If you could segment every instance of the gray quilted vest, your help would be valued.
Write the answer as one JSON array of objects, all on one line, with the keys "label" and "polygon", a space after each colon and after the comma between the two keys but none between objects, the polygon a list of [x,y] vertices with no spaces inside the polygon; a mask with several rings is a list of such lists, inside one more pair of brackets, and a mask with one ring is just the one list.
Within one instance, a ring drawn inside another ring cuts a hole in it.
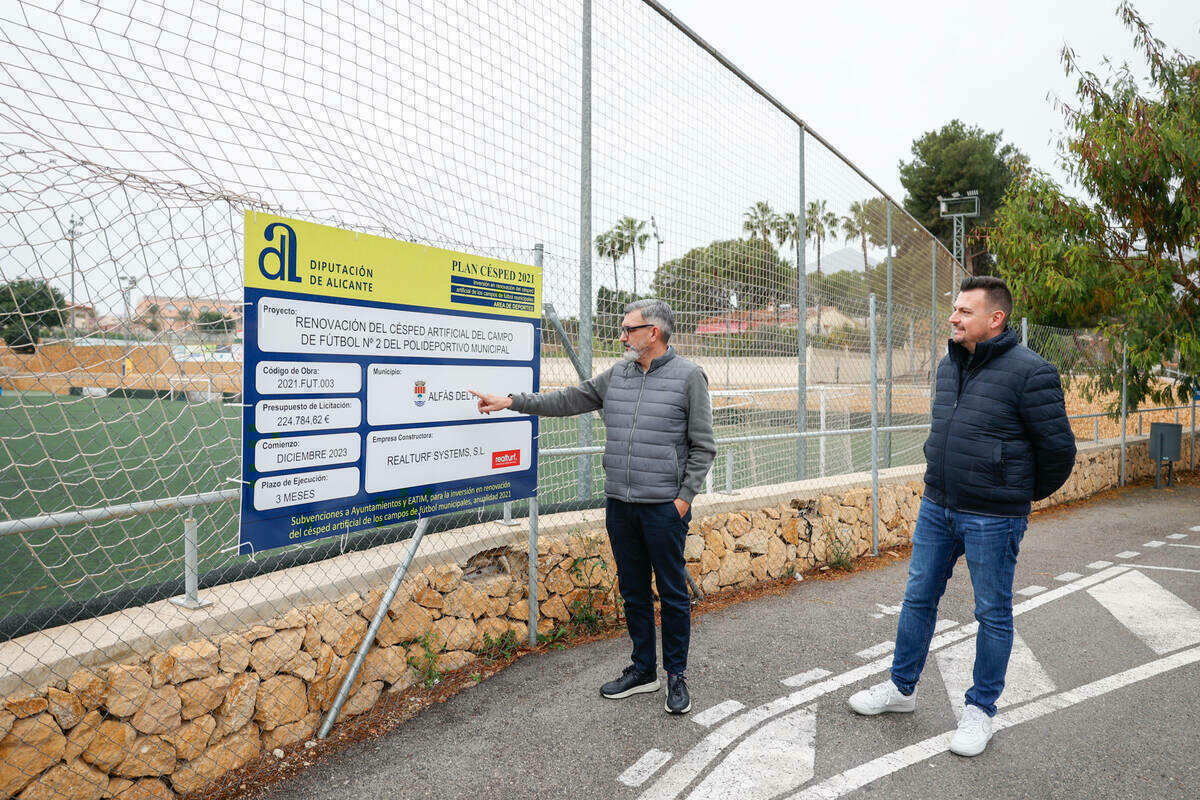
[{"label": "gray quilted vest", "polygon": [[634,362],[622,362],[613,369],[610,384],[604,397],[603,412],[607,433],[603,464],[606,476],[605,491],[606,496],[630,502],[646,503],[667,502],[676,499],[683,480],[688,452],[687,381],[692,372],[700,369],[696,364],[677,356],[671,351],[653,362],[649,371],[645,372]]}]

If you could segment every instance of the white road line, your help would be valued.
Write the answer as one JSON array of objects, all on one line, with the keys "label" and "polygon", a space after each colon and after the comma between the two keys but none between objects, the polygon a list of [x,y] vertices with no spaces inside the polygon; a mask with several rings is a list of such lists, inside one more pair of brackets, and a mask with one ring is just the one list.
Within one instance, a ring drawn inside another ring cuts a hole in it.
[{"label": "white road line", "polygon": [[1194,532],[1200,532],[1200,525],[1196,526],[1194,526],[1189,529],[1190,530]]},{"label": "white road line", "polygon": [[[726,748],[743,735],[766,720],[889,669],[892,658],[886,657],[822,681],[757,707],[726,722],[710,732],[665,772],[640,796],[640,800],[672,800],[691,783],[700,772]],[[1014,605],[1014,615],[1021,614],[1130,570],[1130,566],[1120,565],[1096,573]],[[978,627],[976,622],[934,637],[930,646],[930,653],[955,643],[975,633]]]},{"label": "white road line", "polygon": [[818,668],[780,680],[782,684],[789,687],[797,688],[832,674],[830,671]]},{"label": "white road line", "polygon": [[1097,570],[1104,569],[1112,566],[1112,562],[1106,561],[1095,561],[1085,566],[1090,569]]},{"label": "white road line", "polygon": [[1167,536],[1166,538],[1176,540],[1188,538],[1188,534],[1177,533],[1173,534]]},{"label": "white road line", "polygon": [[630,787],[638,787],[670,760],[672,753],[651,749],[645,753],[642,757],[618,777],[618,781]]},{"label": "white road line", "polygon": [[1179,548],[1200,549],[1200,545],[1195,545],[1176,543],[1172,543],[1167,546]]},{"label": "white road line", "polygon": [[788,714],[765,725],[741,742],[700,784],[689,796],[687,800],[726,800],[733,797],[742,800],[765,800],[796,789],[813,777],[815,756],[815,714],[806,708]]},{"label": "white road line", "polygon": [[1016,593],[1024,596],[1033,596],[1041,593],[1047,591],[1047,588],[1039,585],[1032,585],[1016,591],[1018,592]]},{"label": "white road line", "polygon": [[1161,541],[1154,540],[1144,543],[1143,548],[1157,548],[1162,547],[1165,543]]},{"label": "white road line", "polygon": [[1190,605],[1137,570],[1117,577],[1106,583],[1089,588],[1088,593],[1104,606],[1112,615],[1156,653],[1160,655],[1200,643],[1200,612]]},{"label": "white road line", "polygon": [[1136,570],[1153,570],[1172,571],[1197,574],[1200,574],[1200,570],[1174,567],[1147,565],[1141,564],[1136,566]]},{"label": "white road line", "polygon": [[894,650],[895,645],[894,641],[887,641],[857,652],[856,656],[865,660],[870,660],[891,652]]},{"label": "white road line", "polygon": [[727,700],[702,712],[691,715],[692,721],[704,727],[708,727],[745,708],[744,704],[734,700]]},{"label": "white road line", "polygon": [[1123,559],[1129,559],[1137,557],[1140,555],[1140,552],[1134,551],[1124,551],[1115,555],[1116,558]]},{"label": "white road line", "polygon": [[[1014,632],[1013,646],[1007,671],[1005,689],[997,703],[998,708],[1010,707],[1055,691],[1057,687],[1018,632]],[[973,683],[973,670],[977,639],[970,639],[935,653],[937,662],[955,718],[961,718],[965,694]]]},{"label": "white road line", "polygon": [[959,623],[953,620],[945,619],[936,621],[934,630],[935,634],[940,633],[951,628],[957,627]]},{"label": "white road line", "polygon": [[[1200,662],[1200,648],[1193,648],[1148,663],[1077,688],[1035,701],[994,718],[994,730],[1009,728],[1178,668]],[[945,733],[890,753],[841,773],[791,796],[788,800],[834,800],[888,775],[948,750],[951,733]]]},{"label": "white road line", "polygon": [[1062,582],[1067,582],[1075,580],[1082,577],[1080,574],[1072,572],[1066,572],[1056,576],[1055,580]]}]

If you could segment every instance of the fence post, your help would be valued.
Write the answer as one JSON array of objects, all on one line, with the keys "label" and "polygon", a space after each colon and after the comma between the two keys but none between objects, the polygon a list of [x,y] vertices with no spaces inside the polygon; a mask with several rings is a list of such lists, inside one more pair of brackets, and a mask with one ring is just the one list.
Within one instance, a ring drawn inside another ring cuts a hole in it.
[{"label": "fence post", "polygon": [[194,610],[212,605],[212,601],[203,601],[198,596],[198,542],[196,521],[193,517],[189,516],[184,519],[184,565],[185,593],[184,597],[171,598],[171,602],[176,605],[187,609]]},{"label": "fence post", "polygon": [[1121,410],[1121,439],[1120,484],[1121,488],[1126,485],[1126,438],[1127,416],[1127,334],[1124,335],[1122,349],[1122,361]]},{"label": "fence post", "polygon": [[930,399],[930,412],[932,416],[933,405],[936,392],[936,372],[938,361],[937,313],[936,309],[937,297],[937,287],[936,283],[937,273],[937,240],[935,237],[931,242],[931,337],[930,384],[931,388]]},{"label": "fence post", "polygon": [[[893,368],[892,347],[893,343],[892,332],[893,264],[892,251],[892,203],[888,202],[887,207],[887,265],[886,269],[885,330],[886,362],[885,373],[886,377],[885,392],[885,426],[890,427],[892,423],[892,398]],[[885,433],[884,452],[884,462],[886,467],[891,467],[892,443],[892,435],[889,430]]]},{"label": "fence post", "polygon": [[1196,412],[1197,398],[1200,397],[1200,387],[1193,385],[1191,416],[1191,438],[1190,461],[1190,468],[1195,471],[1196,455]]},{"label": "fence post", "polygon": [[[582,0],[581,132],[580,137],[580,183],[579,356],[587,377],[591,376],[593,364],[592,273],[592,222],[591,117],[592,7],[591,0]],[[578,500],[590,500],[592,492],[592,456],[582,453],[578,458]],[[581,415],[578,420],[578,443],[580,447],[591,447],[593,442],[593,421],[590,415]]]},{"label": "fence post", "polygon": [[413,559],[428,526],[428,518],[420,518],[417,523],[411,542],[400,564],[397,568],[385,592],[348,672],[340,686],[331,708],[322,722],[317,735],[317,739],[324,739],[339,715],[369,650],[405,575]]},{"label": "fence post", "polygon": [[1028,347],[1028,318],[1023,316],[1021,320],[1021,344],[1026,347]]},{"label": "fence post", "polygon": [[872,486],[872,555],[878,555],[878,518],[879,514],[878,491],[879,445],[877,344],[876,329],[876,295],[871,293],[868,299],[868,312],[870,343],[871,421],[871,445],[872,455],[871,462]]},{"label": "fence post", "polygon": [[[798,232],[794,242],[797,268],[797,322],[798,367],[797,432],[804,433],[807,429],[807,310],[806,243],[805,142],[805,128],[800,125],[798,152],[799,177],[798,196]],[[806,439],[802,436],[797,439],[797,480],[805,480],[807,471]]]},{"label": "fence post", "polygon": [[[826,414],[827,410],[826,393],[822,386],[819,390],[819,420],[820,430],[823,434],[826,431]],[[824,477],[826,473],[826,437],[822,435],[819,441],[819,476]]]},{"label": "fence post", "polygon": [[538,499],[536,495],[530,498],[528,542],[528,567],[529,599],[528,606],[529,620],[528,640],[530,647],[537,647],[538,603],[538,524],[539,518]]}]

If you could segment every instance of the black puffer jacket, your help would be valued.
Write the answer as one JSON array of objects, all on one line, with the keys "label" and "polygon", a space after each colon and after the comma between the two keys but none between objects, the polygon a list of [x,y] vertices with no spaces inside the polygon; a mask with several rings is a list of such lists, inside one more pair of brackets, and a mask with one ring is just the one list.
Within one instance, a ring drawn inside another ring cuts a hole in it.
[{"label": "black puffer jacket", "polygon": [[931,431],[924,448],[927,461],[925,496],[936,503],[960,511],[1006,517],[1028,516],[1032,501],[1045,498],[1063,485],[1073,469],[1076,452],[1074,436],[1067,420],[1059,376],[1054,366],[1021,344],[1011,327],[995,338],[976,344],[974,359],[966,348],[950,340],[947,356],[938,365]]}]

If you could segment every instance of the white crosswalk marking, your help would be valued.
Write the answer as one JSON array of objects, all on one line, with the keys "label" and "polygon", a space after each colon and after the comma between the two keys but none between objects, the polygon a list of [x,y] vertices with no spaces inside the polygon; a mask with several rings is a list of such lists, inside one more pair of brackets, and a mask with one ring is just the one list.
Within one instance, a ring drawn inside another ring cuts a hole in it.
[{"label": "white crosswalk marking", "polygon": [[702,712],[692,715],[692,721],[704,727],[708,727],[745,708],[744,704],[734,700],[727,700]]},{"label": "white crosswalk marking", "polygon": [[794,688],[803,686],[814,681],[828,676],[833,673],[827,670],[816,668],[802,673],[785,678],[781,682],[783,685]]},{"label": "white crosswalk marking", "polygon": [[1100,560],[1102,561],[1095,561],[1085,566],[1090,569],[1097,570],[1104,569],[1108,567],[1112,566],[1112,562],[1106,561]]},{"label": "white crosswalk marking", "polygon": [[746,738],[717,768],[713,770],[689,796],[687,800],[726,800],[730,798],[742,798],[746,800],[765,800],[797,788],[812,778],[815,758],[815,715],[806,708],[790,713],[765,725]]},{"label": "white crosswalk marking", "polygon": [[1055,580],[1062,582],[1066,582],[1073,581],[1083,576],[1073,572],[1067,572],[1056,576]]},{"label": "white crosswalk marking", "polygon": [[1046,587],[1038,585],[1032,585],[1016,591],[1018,592],[1016,593],[1024,596],[1032,596],[1047,591]]},{"label": "white crosswalk marking", "polygon": [[1143,547],[1148,548],[1157,548],[1162,547],[1165,543],[1161,541],[1155,540],[1144,543]]},{"label": "white crosswalk marking", "polygon": [[619,782],[631,787],[635,787],[640,785],[671,759],[672,753],[651,749],[617,778]]},{"label": "white crosswalk marking", "polygon": [[1188,537],[1188,534],[1177,533],[1175,534],[1171,534],[1166,537],[1167,538],[1175,540],[1183,539]]},{"label": "white crosswalk marking", "polygon": [[[1056,686],[1019,634],[1014,632],[1013,646],[1006,677],[1006,685],[1003,693],[997,702],[999,708],[1021,703],[1054,691]],[[936,660],[956,719],[961,718],[965,693],[973,683],[973,667],[977,640],[973,638],[936,652]]]},{"label": "white crosswalk marking", "polygon": [[894,641],[888,641],[873,646],[860,651],[855,654],[865,660],[871,660],[888,653],[892,652],[895,646]]},{"label": "white crosswalk marking", "polygon": [[1134,558],[1140,555],[1140,553],[1136,551],[1124,551],[1115,555],[1116,558],[1125,559],[1129,559]]},{"label": "white crosswalk marking", "polygon": [[1200,612],[1196,609],[1140,572],[1130,571],[1086,590],[1119,621],[1157,654],[1162,654],[1200,643]]}]

